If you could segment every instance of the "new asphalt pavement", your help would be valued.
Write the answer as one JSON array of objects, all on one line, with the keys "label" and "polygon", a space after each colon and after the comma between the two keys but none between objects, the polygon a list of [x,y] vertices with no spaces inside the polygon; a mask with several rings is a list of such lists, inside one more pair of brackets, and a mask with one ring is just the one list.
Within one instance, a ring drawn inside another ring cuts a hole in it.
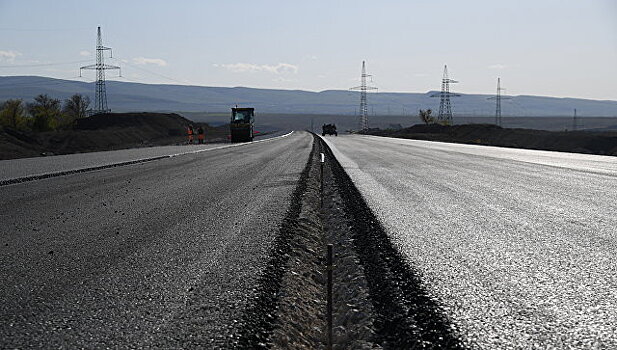
[{"label": "new asphalt pavement", "polygon": [[336,156],[409,264],[421,277],[426,288],[440,306],[466,345],[482,349],[617,349],[617,214],[617,158],[613,157],[456,144],[354,135],[325,138]]},{"label": "new asphalt pavement", "polygon": [[309,133],[296,132],[287,136],[241,145],[190,147],[177,149],[123,150],[102,156],[96,154],[41,158],[0,162],[3,179],[32,175],[29,167],[40,173],[95,166],[145,157],[189,153],[147,162],[0,186],[0,348],[222,348],[236,334],[262,271],[268,260],[273,241],[290,205],[291,194],[308,159],[313,140]]}]

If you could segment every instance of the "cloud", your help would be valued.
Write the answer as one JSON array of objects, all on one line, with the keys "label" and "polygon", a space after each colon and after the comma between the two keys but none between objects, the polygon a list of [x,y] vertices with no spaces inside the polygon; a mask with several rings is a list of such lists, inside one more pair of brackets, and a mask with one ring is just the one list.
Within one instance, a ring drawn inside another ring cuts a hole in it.
[{"label": "cloud", "polygon": [[79,54],[80,56],[84,56],[86,57],[91,55],[92,54],[88,51],[87,51],[83,50],[85,51],[80,51]]},{"label": "cloud", "polygon": [[492,69],[501,70],[507,68],[507,66],[503,64],[495,64],[491,65],[487,68]]},{"label": "cloud", "polygon": [[4,61],[13,62],[15,59],[17,57],[23,55],[19,52],[10,50],[0,50],[0,61]]},{"label": "cloud", "polygon": [[158,58],[151,58],[137,57],[132,59],[135,64],[142,65],[152,64],[160,66],[167,66],[167,62],[165,60]]},{"label": "cloud", "polygon": [[223,68],[235,73],[254,72],[266,72],[276,74],[283,74],[294,73],[294,74],[298,72],[298,66],[286,63],[279,63],[276,65],[261,65],[246,63],[236,63],[234,64],[214,64],[214,67],[218,67]]},{"label": "cloud", "polygon": [[271,80],[274,82],[285,82],[283,83],[290,82],[297,82],[297,79],[290,79],[279,76]]}]

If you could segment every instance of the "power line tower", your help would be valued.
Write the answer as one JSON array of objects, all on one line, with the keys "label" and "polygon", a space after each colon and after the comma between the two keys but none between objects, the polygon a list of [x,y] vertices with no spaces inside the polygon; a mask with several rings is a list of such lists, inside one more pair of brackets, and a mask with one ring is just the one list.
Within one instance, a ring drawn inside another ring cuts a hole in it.
[{"label": "power line tower", "polygon": [[440,97],[440,105],[439,109],[438,120],[443,123],[450,125],[452,124],[452,109],[450,99],[452,97],[457,97],[461,95],[450,92],[450,84],[459,82],[449,78],[448,74],[447,65],[444,65],[444,71],[442,79],[441,90],[440,94],[434,94],[430,97]]},{"label": "power line tower", "polygon": [[103,46],[100,25],[97,30],[96,60],[96,64],[80,67],[80,78],[82,70],[96,70],[96,79],[95,102],[94,110],[91,110],[91,114],[106,113],[110,112],[112,109],[108,109],[105,82],[105,70],[111,70],[118,69],[120,73],[120,67],[111,65],[106,65],[104,62],[104,51],[109,50],[111,59],[112,55],[112,49],[108,47]]},{"label": "power line tower", "polygon": [[579,123],[577,115],[577,109],[574,109],[573,122],[572,130],[576,132],[579,126]]},{"label": "power line tower", "polygon": [[501,92],[506,90],[503,88],[501,88],[500,83],[500,78],[498,78],[497,81],[497,85],[496,96],[488,98],[490,100],[496,100],[496,101],[495,124],[501,127],[502,126],[502,122],[501,103],[502,99],[509,99],[509,97],[501,95]]},{"label": "power line tower", "polygon": [[366,73],[365,61],[362,62],[361,84],[360,86],[351,88],[350,90],[359,90],[361,94],[360,95],[360,111],[359,126],[360,130],[364,130],[368,129],[368,115],[367,92],[369,90],[377,90],[377,87],[367,86],[367,77],[373,77]]}]

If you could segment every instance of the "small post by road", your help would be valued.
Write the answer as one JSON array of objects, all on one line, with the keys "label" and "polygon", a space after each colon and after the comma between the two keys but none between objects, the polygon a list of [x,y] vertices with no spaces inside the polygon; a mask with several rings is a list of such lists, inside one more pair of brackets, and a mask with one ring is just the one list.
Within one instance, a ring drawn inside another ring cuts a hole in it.
[{"label": "small post by road", "polygon": [[323,198],[324,180],[324,169],[325,157],[324,153],[320,153],[320,181],[321,207],[323,207]]},{"label": "small post by road", "polygon": [[333,318],[332,291],[332,283],[333,261],[333,245],[328,243],[327,248],[327,350],[332,350],[333,342],[333,326],[332,322]]}]

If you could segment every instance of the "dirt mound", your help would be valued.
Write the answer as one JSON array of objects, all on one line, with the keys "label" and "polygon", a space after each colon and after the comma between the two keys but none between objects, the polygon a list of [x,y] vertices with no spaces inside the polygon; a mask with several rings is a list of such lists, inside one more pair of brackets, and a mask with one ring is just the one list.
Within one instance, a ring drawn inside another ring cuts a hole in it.
[{"label": "dirt mound", "polygon": [[448,126],[434,124],[432,125],[415,125],[411,127],[399,130],[381,130],[368,132],[367,134],[383,136],[449,142],[490,145],[495,146],[546,150],[606,155],[617,155],[617,132],[593,132],[579,131],[561,132],[527,129],[508,129],[490,124],[472,124]]},{"label": "dirt mound", "polygon": [[7,159],[40,156],[41,151],[39,145],[33,143],[31,137],[24,133],[19,131],[7,128],[0,128],[0,159]]},{"label": "dirt mound", "polygon": [[182,135],[186,127],[193,122],[177,114],[149,113],[109,113],[105,114],[98,114],[91,117],[77,120],[74,125],[73,130],[97,130],[111,128],[145,128],[158,134],[169,134]]},{"label": "dirt mound", "polygon": [[188,125],[200,126],[204,128],[207,142],[218,142],[225,141],[229,130],[225,125],[215,128],[203,123],[195,123],[177,114],[149,113],[109,113],[96,115],[88,118],[77,120],[71,129],[38,133],[14,130],[8,128],[0,129],[0,159],[10,159],[46,155],[90,152],[160,145],[180,144],[186,142],[185,130]]}]

